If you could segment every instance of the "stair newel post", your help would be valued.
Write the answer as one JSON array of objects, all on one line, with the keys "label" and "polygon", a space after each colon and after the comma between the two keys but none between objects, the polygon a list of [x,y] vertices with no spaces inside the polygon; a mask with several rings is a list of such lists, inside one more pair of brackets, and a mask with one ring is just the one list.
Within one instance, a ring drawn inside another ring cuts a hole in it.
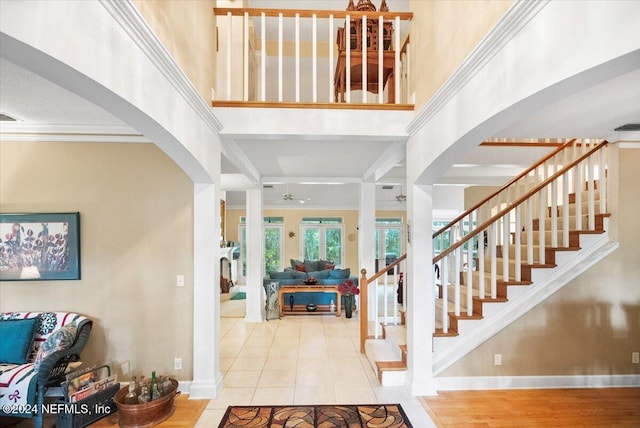
[{"label": "stair newel post", "polygon": [[360,352],[364,354],[365,352],[365,342],[368,336],[368,280],[366,274],[366,269],[362,268],[361,273],[360,281],[359,307],[360,329]]},{"label": "stair newel post", "polygon": [[490,278],[491,298],[496,300],[497,296],[497,256],[496,252],[497,248],[496,243],[496,222],[491,224],[489,231],[489,243],[488,243],[490,251]]},{"label": "stair newel post", "polygon": [[522,260],[521,251],[521,209],[522,205],[518,205],[515,209],[515,229],[514,238],[515,260],[515,280],[519,282],[521,279],[521,264]]}]

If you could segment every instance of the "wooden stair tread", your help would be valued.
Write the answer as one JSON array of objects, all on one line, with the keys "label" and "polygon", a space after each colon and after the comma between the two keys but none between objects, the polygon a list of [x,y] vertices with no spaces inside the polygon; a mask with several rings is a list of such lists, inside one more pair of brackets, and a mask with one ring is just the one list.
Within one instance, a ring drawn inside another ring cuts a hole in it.
[{"label": "wooden stair tread", "polygon": [[407,370],[407,368],[405,364],[401,361],[376,361],[376,365],[378,369],[378,370],[391,371],[400,371]]}]

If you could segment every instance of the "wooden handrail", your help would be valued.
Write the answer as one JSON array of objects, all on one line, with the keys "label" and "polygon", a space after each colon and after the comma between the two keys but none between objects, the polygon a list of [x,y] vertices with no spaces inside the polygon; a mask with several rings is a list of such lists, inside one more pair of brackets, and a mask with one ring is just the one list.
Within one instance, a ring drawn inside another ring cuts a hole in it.
[{"label": "wooden handrail", "polygon": [[302,18],[312,18],[314,14],[318,18],[328,18],[332,16],[337,19],[346,18],[347,14],[352,18],[362,19],[363,16],[372,17],[377,17],[381,16],[386,20],[392,20],[398,17],[402,20],[410,20],[414,17],[412,12],[396,12],[362,11],[351,11],[341,10],[337,11],[321,10],[295,9],[268,9],[246,8],[213,8],[213,11],[216,16],[222,16],[231,13],[232,16],[242,16],[246,13],[250,16],[261,16],[263,12],[266,17],[277,17],[281,14],[285,17],[289,18],[298,16]]},{"label": "wooden handrail", "polygon": [[520,174],[505,184],[501,188],[473,206],[472,208],[468,209],[446,225],[434,233],[432,237],[434,239],[458,222],[480,207],[494,197],[528,174],[530,172],[534,170],[548,160],[575,142],[576,139],[572,139],[558,148],[525,170]]},{"label": "wooden handrail", "polygon": [[433,265],[439,261],[459,247],[483,231],[500,218],[530,198],[543,188],[574,167],[608,144],[608,141],[604,140],[603,141],[580,157],[564,167],[526,193],[515,201],[506,209],[500,211],[492,217],[476,228],[471,232],[442,252],[437,256],[433,258]]}]

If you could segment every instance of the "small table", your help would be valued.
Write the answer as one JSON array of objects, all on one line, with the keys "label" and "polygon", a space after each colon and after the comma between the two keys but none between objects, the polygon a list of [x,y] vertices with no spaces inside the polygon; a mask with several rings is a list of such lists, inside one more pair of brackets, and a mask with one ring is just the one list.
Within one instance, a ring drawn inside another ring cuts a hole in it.
[{"label": "small table", "polygon": [[[284,308],[285,306],[283,300],[285,293],[312,292],[319,293],[336,293],[336,315],[337,317],[341,316],[341,295],[337,285],[286,285],[279,288],[279,314],[281,318],[284,314]],[[324,311],[320,311],[316,312],[300,312],[298,313],[307,315],[312,314],[324,314],[330,312]],[[294,312],[288,311],[288,314],[294,314]]]}]

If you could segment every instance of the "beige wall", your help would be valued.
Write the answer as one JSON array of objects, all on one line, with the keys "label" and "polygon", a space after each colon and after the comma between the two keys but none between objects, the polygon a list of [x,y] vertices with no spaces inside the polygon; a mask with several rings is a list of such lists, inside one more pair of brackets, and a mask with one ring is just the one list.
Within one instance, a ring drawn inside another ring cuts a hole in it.
[{"label": "beige wall", "polygon": [[504,14],[513,2],[509,0],[440,0],[436,1],[410,0],[410,6],[414,16],[411,26],[411,37],[412,85],[416,95],[415,106],[418,111],[462,62]]},{"label": "beige wall", "polygon": [[[568,284],[552,296],[444,372],[442,376],[515,376],[538,375],[591,375],[640,374],[640,365],[631,364],[631,352],[640,350],[640,224],[640,189],[637,185],[640,181],[640,149],[621,149],[619,155],[619,170],[608,172],[610,177],[619,176],[619,188],[624,189],[618,202],[614,197],[609,199],[612,222],[617,222],[620,228],[619,247],[616,251]],[[502,366],[493,366],[493,355],[502,354]]]},{"label": "beige wall", "polygon": [[[4,142],[0,143],[0,212],[80,212],[81,262],[81,281],[44,281],[0,282],[0,311],[37,310],[75,311],[86,315],[95,322],[87,348],[82,356],[85,364],[109,364],[122,380],[143,373],[148,376],[152,370],[170,374],[180,380],[192,380],[193,294],[192,282],[193,262],[193,185],[187,176],[153,144],[29,142]],[[173,372],[173,358],[183,357],[183,371]],[[186,287],[176,287],[176,274],[184,274]]]},{"label": "beige wall", "polygon": [[[342,217],[345,231],[345,262],[343,266],[351,269],[351,274],[359,276],[358,245],[358,211],[353,210],[264,210],[264,216],[282,216],[284,220],[284,262],[288,267],[290,259],[300,259],[300,225],[302,217]],[[239,241],[238,230],[240,217],[245,215],[245,210],[227,210],[227,228],[228,240]],[[406,211],[376,211],[377,217],[401,217],[406,224]],[[289,231],[295,232],[295,237],[291,238],[288,235]],[[355,239],[352,241],[348,240],[349,235],[354,235]]]},{"label": "beige wall", "polygon": [[174,0],[132,0],[150,26],[207,103],[211,102],[211,89],[216,87],[216,22],[213,10],[216,4],[215,0],[198,0],[194,1]]}]

